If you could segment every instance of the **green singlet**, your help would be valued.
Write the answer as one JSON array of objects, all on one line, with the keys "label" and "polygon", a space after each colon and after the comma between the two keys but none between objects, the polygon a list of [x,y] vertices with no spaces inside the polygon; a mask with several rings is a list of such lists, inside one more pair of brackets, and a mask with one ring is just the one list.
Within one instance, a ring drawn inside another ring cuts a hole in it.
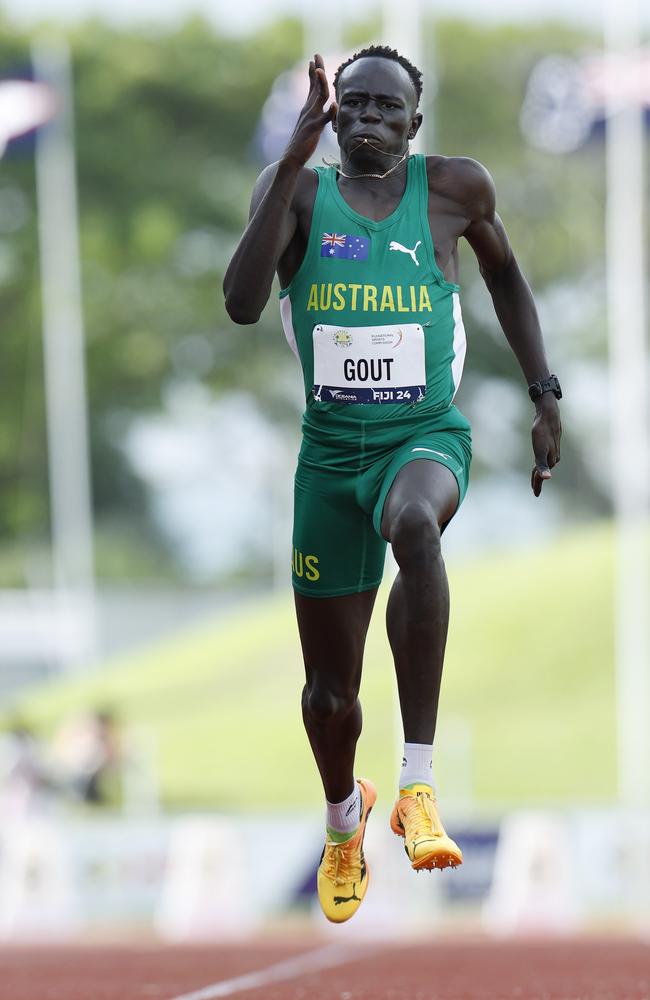
[{"label": "green singlet", "polygon": [[279,293],[284,332],[303,369],[306,401],[302,443],[296,472],[292,564],[292,584],[299,593],[319,597],[343,595],[374,588],[381,582],[386,544],[380,530],[384,501],[399,470],[410,461],[427,458],[445,465],[457,478],[460,505],[467,489],[471,452],[470,424],[452,403],[461,378],[466,345],[457,285],[447,282],[437,264],[428,219],[428,186],[425,156],[413,155],[408,159],[406,191],[394,212],[378,223],[351,210],[339,191],[334,167],[316,167],[319,182],[304,261],[289,286]]}]

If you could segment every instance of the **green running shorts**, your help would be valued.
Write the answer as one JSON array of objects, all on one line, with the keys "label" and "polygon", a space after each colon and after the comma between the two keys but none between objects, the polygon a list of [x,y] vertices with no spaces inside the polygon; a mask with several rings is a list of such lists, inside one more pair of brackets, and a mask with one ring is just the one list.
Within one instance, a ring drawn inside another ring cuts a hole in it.
[{"label": "green running shorts", "polygon": [[376,421],[367,421],[325,414],[316,418],[308,411],[303,418],[303,439],[295,477],[292,558],[292,584],[297,593],[316,597],[342,596],[375,588],[381,583],[387,542],[381,535],[380,526],[385,500],[399,470],[409,462],[420,459],[434,460],[450,469],[459,484],[459,507],[467,491],[471,454],[471,430],[467,419],[453,405],[443,412],[423,417]]}]

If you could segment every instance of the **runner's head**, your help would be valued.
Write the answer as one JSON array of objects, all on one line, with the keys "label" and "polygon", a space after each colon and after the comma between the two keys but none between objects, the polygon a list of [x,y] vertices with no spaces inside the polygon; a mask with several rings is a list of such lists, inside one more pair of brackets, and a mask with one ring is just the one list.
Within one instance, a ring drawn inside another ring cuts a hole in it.
[{"label": "runner's head", "polygon": [[333,124],[342,150],[348,157],[357,151],[365,158],[371,152],[363,139],[372,144],[375,157],[383,153],[402,154],[408,148],[408,140],[414,138],[423,117],[416,111],[421,94],[421,73],[405,58],[386,46],[372,46],[358,52],[336,70],[334,85],[338,105],[337,118]]},{"label": "runner's head", "polygon": [[357,52],[339,66],[334,77],[334,89],[338,101],[340,90],[340,78],[345,70],[361,59],[371,58],[375,59],[379,58],[389,60],[397,63],[404,69],[410,78],[413,86],[415,97],[415,104],[413,110],[416,111],[422,94],[422,73],[405,57],[401,55],[394,49],[387,46],[372,45]]}]

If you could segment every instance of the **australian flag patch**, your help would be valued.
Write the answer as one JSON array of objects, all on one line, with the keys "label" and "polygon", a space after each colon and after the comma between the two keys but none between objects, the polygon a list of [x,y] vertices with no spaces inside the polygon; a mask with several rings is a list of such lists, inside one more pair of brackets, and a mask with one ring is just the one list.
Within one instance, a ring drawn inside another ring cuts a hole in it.
[{"label": "australian flag patch", "polygon": [[328,257],[333,259],[354,260],[367,260],[369,255],[370,239],[362,236],[333,233],[322,233],[321,257]]}]

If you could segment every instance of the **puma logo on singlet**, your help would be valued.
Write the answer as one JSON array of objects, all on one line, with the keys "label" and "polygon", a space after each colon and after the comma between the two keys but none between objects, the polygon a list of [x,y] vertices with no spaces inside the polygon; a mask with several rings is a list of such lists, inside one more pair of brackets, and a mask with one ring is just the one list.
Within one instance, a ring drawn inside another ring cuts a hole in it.
[{"label": "puma logo on singlet", "polygon": [[420,266],[416,256],[416,252],[421,243],[419,239],[412,250],[395,241],[391,241],[389,245],[389,250],[399,251],[410,255],[417,267]]}]

